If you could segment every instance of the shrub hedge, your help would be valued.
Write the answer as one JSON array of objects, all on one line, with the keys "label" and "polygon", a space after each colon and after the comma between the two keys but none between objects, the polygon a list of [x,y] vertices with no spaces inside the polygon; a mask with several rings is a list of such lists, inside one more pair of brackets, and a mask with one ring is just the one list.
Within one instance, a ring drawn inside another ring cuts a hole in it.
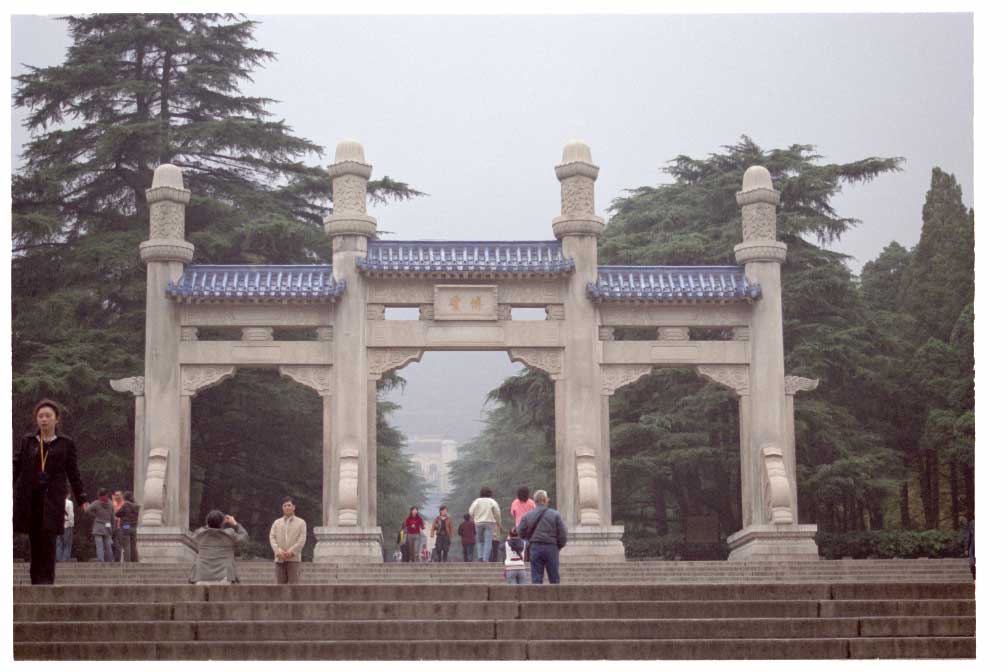
[{"label": "shrub hedge", "polygon": [[966,549],[966,539],[965,530],[912,530],[894,529],[837,533],[819,532],[816,536],[816,542],[819,547],[820,556],[827,559],[856,558],[934,558],[963,557]]}]

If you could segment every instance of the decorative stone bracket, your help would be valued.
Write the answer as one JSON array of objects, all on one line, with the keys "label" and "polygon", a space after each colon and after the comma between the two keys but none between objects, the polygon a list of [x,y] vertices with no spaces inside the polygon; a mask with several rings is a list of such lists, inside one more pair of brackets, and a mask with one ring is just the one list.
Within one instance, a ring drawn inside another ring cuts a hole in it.
[{"label": "decorative stone bracket", "polygon": [[698,374],[714,382],[729,388],[739,395],[745,395],[749,393],[749,367],[745,365],[699,365],[695,368]]},{"label": "decorative stone bracket", "polygon": [[118,379],[110,379],[110,385],[114,391],[125,393],[128,392],[132,393],[134,397],[144,396],[144,388],[145,380],[143,376],[137,376]]},{"label": "decorative stone bracket", "polygon": [[332,366],[294,365],[282,365],[277,368],[281,376],[286,376],[298,383],[306,386],[314,390],[321,396],[328,396],[332,392],[330,375]]},{"label": "decorative stone bracket", "polygon": [[368,348],[367,352],[368,368],[368,376],[370,380],[379,380],[386,371],[401,368],[412,362],[417,362],[421,360],[424,351],[420,349],[386,348]]},{"label": "decorative stone bracket", "polygon": [[200,391],[224,381],[234,376],[236,371],[236,365],[181,365],[181,393],[185,396],[194,396]]},{"label": "decorative stone bracket", "polygon": [[784,380],[785,394],[794,396],[798,392],[815,390],[819,386],[820,379],[812,379],[795,376],[785,376]]},{"label": "decorative stone bracket", "polygon": [[556,380],[562,377],[563,371],[563,356],[561,348],[512,348],[507,351],[511,362],[520,362],[532,368],[538,369],[548,374],[551,380]]},{"label": "decorative stone bracket", "polygon": [[628,364],[603,364],[601,368],[602,370],[602,388],[603,394],[611,396],[619,388],[632,383],[638,380],[652,371],[652,365]]},{"label": "decorative stone bracket", "polygon": [[765,445],[761,448],[764,470],[764,510],[766,518],[766,522],[776,524],[791,524],[795,522],[791,509],[791,500],[790,483],[787,475],[783,451],[780,447],[773,445]]}]

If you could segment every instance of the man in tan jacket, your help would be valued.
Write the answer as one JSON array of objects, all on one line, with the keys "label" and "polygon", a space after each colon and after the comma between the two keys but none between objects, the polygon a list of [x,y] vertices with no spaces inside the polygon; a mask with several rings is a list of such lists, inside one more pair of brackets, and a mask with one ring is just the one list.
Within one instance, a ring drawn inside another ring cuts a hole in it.
[{"label": "man in tan jacket", "polygon": [[270,533],[270,543],[275,555],[275,575],[277,584],[299,584],[299,573],[302,549],[306,541],[306,524],[304,520],[295,516],[295,505],[291,497],[285,497],[282,501],[282,508],[283,516],[273,523]]}]

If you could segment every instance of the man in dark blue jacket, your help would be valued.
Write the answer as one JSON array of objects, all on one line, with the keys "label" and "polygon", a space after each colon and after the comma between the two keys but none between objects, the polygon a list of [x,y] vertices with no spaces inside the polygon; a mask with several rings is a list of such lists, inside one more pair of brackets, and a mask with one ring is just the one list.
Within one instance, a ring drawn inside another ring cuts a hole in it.
[{"label": "man in dark blue jacket", "polygon": [[548,508],[549,499],[545,490],[537,490],[533,496],[536,506],[534,510],[522,516],[518,531],[520,537],[529,541],[532,584],[543,584],[543,570],[545,570],[551,584],[560,584],[559,567],[559,552],[567,543],[567,529],[559,513],[555,510]]}]

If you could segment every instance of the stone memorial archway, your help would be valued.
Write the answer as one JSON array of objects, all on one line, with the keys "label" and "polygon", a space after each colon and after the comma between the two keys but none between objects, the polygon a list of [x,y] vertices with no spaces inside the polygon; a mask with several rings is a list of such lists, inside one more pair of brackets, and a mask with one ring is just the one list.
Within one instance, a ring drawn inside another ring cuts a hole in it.
[{"label": "stone memorial archway", "polygon": [[[595,213],[594,185],[598,170],[585,143],[568,143],[556,171],[561,187],[561,211],[552,224],[555,241],[377,241],[375,220],[366,213],[366,186],[372,170],[358,142],[340,142],[332,167],[334,212],[324,220],[333,249],[331,265],[245,266],[192,265],[193,245],[184,240],[187,192],[179,167],[160,165],[148,193],[151,238],[139,246],[147,268],[146,358],[144,376],[111,381],[116,390],[133,393],[136,400],[135,491],[144,505],[138,536],[144,561],[187,560],[192,554],[188,525],[190,398],[244,366],[271,367],[314,390],[323,398],[323,523],[315,528],[317,561],[380,562],[382,557],[376,507],[376,385],[382,374],[417,360],[430,350],[505,350],[510,358],[547,373],[556,386],[556,505],[571,529],[564,557],[577,560],[623,560],[622,527],[612,524],[609,449],[609,397],[618,389],[663,366],[692,367],[701,375],[736,392],[739,398],[743,529],[729,537],[730,558],[816,558],[815,525],[798,525],[792,395],[819,382],[784,375],[780,270],[787,247],[775,239],[778,196],[764,167],[749,168],[736,198],[742,210],[742,242],[734,248],[738,266],[598,266],[596,244],[605,224]],[[657,341],[615,341],[615,327],[657,326]],[[240,341],[200,341],[200,327],[241,327]],[[314,341],[274,341],[274,327],[315,327]],[[734,338],[728,341],[690,340],[690,328],[731,327]],[[418,307],[418,321],[384,321],[385,307]],[[547,317],[541,321],[511,321],[512,307],[543,307]]]}]

